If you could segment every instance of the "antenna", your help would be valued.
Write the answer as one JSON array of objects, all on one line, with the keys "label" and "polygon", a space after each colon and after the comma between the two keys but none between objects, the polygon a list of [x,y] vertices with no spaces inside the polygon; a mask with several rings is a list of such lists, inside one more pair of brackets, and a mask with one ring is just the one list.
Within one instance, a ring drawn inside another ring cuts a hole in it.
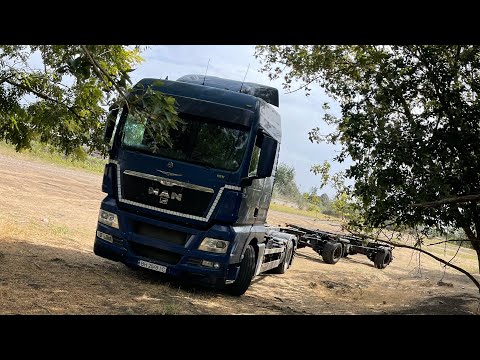
[{"label": "antenna", "polygon": [[250,64],[249,63],[244,77],[244,78],[242,82],[241,87],[239,91],[240,93],[243,87],[244,82],[246,78],[249,68]]},{"label": "antenna", "polygon": [[207,66],[206,71],[204,77],[202,85],[204,85],[206,76],[208,70],[210,59],[210,57],[207,64]]}]

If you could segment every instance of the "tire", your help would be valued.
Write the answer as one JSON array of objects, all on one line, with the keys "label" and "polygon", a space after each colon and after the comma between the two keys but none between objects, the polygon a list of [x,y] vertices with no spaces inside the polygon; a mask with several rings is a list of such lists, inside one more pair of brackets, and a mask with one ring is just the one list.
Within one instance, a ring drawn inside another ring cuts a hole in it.
[{"label": "tire", "polygon": [[343,257],[347,257],[350,253],[351,245],[349,244],[344,244],[343,253]]},{"label": "tire", "polygon": [[289,267],[293,254],[294,249],[292,240],[288,240],[286,254],[284,260],[280,263],[278,267],[273,269],[271,273],[280,274],[284,274]]},{"label": "tire", "polygon": [[239,296],[243,295],[249,287],[255,271],[256,264],[255,253],[254,249],[252,245],[248,245],[247,247],[240,265],[240,269],[236,281],[232,284],[226,286],[226,292],[232,295]]},{"label": "tire", "polygon": [[324,246],[322,253],[322,257],[323,261],[329,264],[335,264],[339,261],[342,256],[342,245],[339,243],[327,242]]},{"label": "tire", "polygon": [[375,255],[374,260],[374,264],[375,268],[382,269],[384,269],[392,260],[392,252],[388,249],[383,248],[378,252]]}]

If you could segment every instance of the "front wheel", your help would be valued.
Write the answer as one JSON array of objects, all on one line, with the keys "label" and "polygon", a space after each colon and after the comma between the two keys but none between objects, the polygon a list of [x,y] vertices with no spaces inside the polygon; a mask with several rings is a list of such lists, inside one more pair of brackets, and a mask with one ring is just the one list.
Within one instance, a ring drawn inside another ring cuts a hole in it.
[{"label": "front wheel", "polygon": [[239,296],[243,295],[249,287],[255,271],[256,264],[255,257],[255,253],[254,249],[252,245],[248,245],[247,247],[240,265],[240,269],[236,281],[232,284],[226,286],[226,291],[232,295]]}]

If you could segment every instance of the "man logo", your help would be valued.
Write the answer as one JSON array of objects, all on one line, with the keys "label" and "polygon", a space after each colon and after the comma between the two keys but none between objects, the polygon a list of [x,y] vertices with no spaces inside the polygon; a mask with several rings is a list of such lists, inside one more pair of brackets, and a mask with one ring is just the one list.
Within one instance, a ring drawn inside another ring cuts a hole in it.
[{"label": "man logo", "polygon": [[159,194],[159,189],[154,189],[151,187],[149,187],[148,192],[148,194],[152,194],[158,196]]},{"label": "man logo", "polygon": [[159,196],[159,202],[162,204],[167,204],[169,200],[170,199],[180,201],[182,201],[182,193],[178,194],[174,192],[173,191],[170,195],[167,190],[160,191],[157,187],[157,189],[152,188],[154,187],[149,187],[148,190],[148,194],[152,194],[156,196]]},{"label": "man logo", "polygon": [[174,199],[180,201],[182,200],[182,194],[178,194],[174,192],[172,192],[171,197],[171,199]]},{"label": "man logo", "polygon": [[165,190],[161,192],[159,196],[159,200],[161,204],[167,204],[169,199],[169,193]]}]

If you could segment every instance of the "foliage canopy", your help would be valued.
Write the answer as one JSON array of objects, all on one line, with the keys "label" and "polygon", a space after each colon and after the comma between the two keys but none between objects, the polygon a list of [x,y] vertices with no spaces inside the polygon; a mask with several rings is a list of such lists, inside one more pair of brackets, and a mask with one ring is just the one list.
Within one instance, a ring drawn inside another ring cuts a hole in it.
[{"label": "foliage canopy", "polygon": [[346,172],[346,176],[354,180],[352,193],[360,202],[366,224],[372,226],[391,224],[443,228],[453,227],[463,229],[480,257],[480,211],[477,200],[434,207],[412,207],[412,204],[453,197],[480,193],[480,137],[480,46],[423,46],[418,45],[400,46],[327,46],[297,46],[257,46],[257,54],[272,79],[283,76],[284,86],[289,89],[295,81],[299,81],[308,93],[310,84],[317,83],[341,105],[341,116],[337,117],[327,113],[325,120],[337,127],[335,132],[322,137],[319,127],[311,131],[310,140],[341,144],[342,150],[335,160],[342,162],[348,155],[354,163]]},{"label": "foliage canopy", "polygon": [[[140,47],[116,45],[1,45],[0,49],[0,138],[15,145],[17,150],[29,148],[32,140],[36,140],[53,145],[67,154],[82,151],[82,146],[86,146],[91,150],[101,150],[104,154],[106,149],[103,139],[103,135],[107,108],[113,100],[121,106],[126,103],[133,106],[130,110],[144,113],[141,118],[153,117],[159,120],[167,119],[164,133],[175,124],[176,114],[171,98],[158,94],[146,94],[146,98],[154,96],[160,99],[155,108],[146,109],[132,103],[143,102],[138,97],[127,100],[127,92],[131,89],[130,74],[142,60]],[[32,58],[43,66],[37,68],[32,67]]]}]

